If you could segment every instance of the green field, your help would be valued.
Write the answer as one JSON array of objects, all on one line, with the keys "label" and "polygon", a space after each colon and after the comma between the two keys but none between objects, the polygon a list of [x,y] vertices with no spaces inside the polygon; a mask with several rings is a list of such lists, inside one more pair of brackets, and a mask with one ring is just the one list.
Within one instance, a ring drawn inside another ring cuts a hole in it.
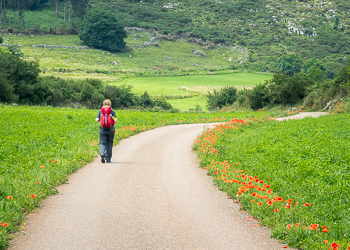
[{"label": "green field", "polygon": [[[9,240],[10,234],[20,230],[22,224],[25,219],[25,215],[40,205],[41,201],[49,195],[56,194],[56,186],[66,181],[68,175],[82,167],[88,162],[92,161],[98,154],[98,124],[94,121],[98,110],[39,107],[0,106],[0,130],[4,132],[0,139],[0,156],[1,164],[0,168],[0,249],[4,248]],[[172,124],[197,123],[227,121],[236,117],[247,118],[253,115],[260,117],[273,114],[265,112],[251,113],[247,112],[231,113],[172,113],[133,111],[117,111],[118,122],[116,126],[115,144],[124,138],[143,131],[157,127]],[[7,226],[1,226],[4,222]]]},{"label": "green field", "polygon": [[[26,60],[38,60],[43,76],[52,76],[75,79],[96,78],[107,84],[118,85],[124,84],[133,86],[133,91],[138,94],[142,94],[146,91],[152,96],[165,96],[174,108],[181,110],[195,109],[197,106],[206,111],[206,96],[209,91],[218,90],[225,86],[234,85],[239,89],[252,87],[272,78],[272,74],[264,73],[250,73],[233,70],[235,63],[242,54],[239,49],[232,47],[219,47],[215,49],[205,51],[198,45],[182,42],[159,41],[159,46],[133,47],[130,52],[114,53],[95,49],[53,48],[31,47],[35,45],[50,45],[82,47],[82,43],[77,36],[37,35],[33,36],[17,35],[7,35],[4,40],[4,44],[19,44]],[[142,45],[145,41],[149,41],[153,34],[145,32],[141,33],[131,32],[126,41],[127,45]],[[203,50],[207,57],[197,56],[193,54],[193,50]],[[232,63],[227,60],[233,58]]]},{"label": "green field", "polygon": [[272,75],[268,74],[246,73],[230,73],[228,74],[206,75],[178,76],[168,77],[141,77],[125,79],[115,85],[119,85],[124,84],[133,86],[133,90],[135,93],[142,94],[146,91],[152,96],[162,96],[168,98],[171,105],[176,108],[182,110],[195,109],[196,105],[198,105],[204,110],[206,110],[206,96],[209,91],[218,90],[226,86],[230,86],[234,85],[237,89],[247,88],[251,88],[257,84],[262,83],[266,80],[271,79]]},{"label": "green field", "polygon": [[350,241],[349,229],[350,225],[350,201],[349,197],[350,187],[350,157],[348,153],[350,149],[350,135],[348,127],[350,120],[350,114],[340,114],[332,116],[325,116],[318,118],[307,118],[300,120],[293,120],[282,122],[253,119],[232,123],[230,127],[225,125],[205,133],[202,138],[198,140],[195,148],[202,160],[202,164],[214,178],[215,184],[232,198],[238,200],[243,210],[246,210],[263,225],[269,226],[272,230],[275,238],[286,240],[290,247],[301,249],[330,249],[332,243],[338,244],[341,249],[348,249]]}]

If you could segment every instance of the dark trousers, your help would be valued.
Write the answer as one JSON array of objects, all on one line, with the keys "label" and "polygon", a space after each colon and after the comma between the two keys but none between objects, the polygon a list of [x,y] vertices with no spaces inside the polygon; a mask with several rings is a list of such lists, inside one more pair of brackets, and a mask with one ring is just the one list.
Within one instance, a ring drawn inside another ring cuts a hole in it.
[{"label": "dark trousers", "polygon": [[111,161],[112,155],[113,142],[115,134],[115,129],[105,129],[100,127],[99,134],[99,151],[100,155],[104,155],[107,162],[110,161]]}]

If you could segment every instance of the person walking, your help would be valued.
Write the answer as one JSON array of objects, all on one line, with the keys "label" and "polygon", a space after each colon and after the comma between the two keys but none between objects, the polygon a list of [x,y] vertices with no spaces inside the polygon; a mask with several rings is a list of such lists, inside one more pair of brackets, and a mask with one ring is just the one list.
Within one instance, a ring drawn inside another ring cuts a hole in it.
[{"label": "person walking", "polygon": [[115,130],[114,125],[117,121],[116,113],[112,110],[111,106],[111,100],[107,99],[103,101],[103,105],[98,113],[96,118],[96,122],[101,122],[100,126],[99,127],[99,153],[101,157],[101,162],[103,163],[107,162],[107,163],[111,162],[112,155],[113,141],[114,143]]}]

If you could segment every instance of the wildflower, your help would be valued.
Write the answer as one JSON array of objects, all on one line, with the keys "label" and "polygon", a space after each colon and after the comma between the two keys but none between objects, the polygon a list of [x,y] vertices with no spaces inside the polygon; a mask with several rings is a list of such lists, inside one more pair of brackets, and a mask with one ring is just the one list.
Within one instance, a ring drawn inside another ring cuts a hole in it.
[{"label": "wildflower", "polygon": [[311,223],[310,228],[314,231],[318,228],[319,224],[312,224]]},{"label": "wildflower", "polygon": [[289,231],[290,229],[293,225],[291,224],[288,224],[286,227]]},{"label": "wildflower", "polygon": [[296,223],[295,226],[299,226],[300,224],[301,223]]},{"label": "wildflower", "polygon": [[304,206],[310,206],[312,204],[308,203],[305,203]]},{"label": "wildflower", "polygon": [[275,209],[274,212],[279,212],[279,210],[277,209]]},{"label": "wildflower", "polygon": [[292,204],[288,203],[285,205],[285,208],[290,209],[291,205]]},{"label": "wildflower", "polygon": [[328,240],[324,240],[324,243],[328,244],[326,243],[330,242]]},{"label": "wildflower", "polygon": [[323,229],[323,233],[324,231],[325,233],[329,231],[328,229]]},{"label": "wildflower", "polygon": [[252,202],[252,203],[256,201],[254,199],[250,201]]},{"label": "wildflower", "polygon": [[262,202],[260,202],[256,205],[260,205],[258,206],[262,205]]},{"label": "wildflower", "polygon": [[336,243],[332,243],[331,246],[332,250],[339,250],[339,245]]},{"label": "wildflower", "polygon": [[35,198],[35,194],[31,194],[30,196],[31,198]]},{"label": "wildflower", "polygon": [[12,199],[14,197],[12,196],[6,196],[7,199]]},{"label": "wildflower", "polygon": [[5,227],[9,225],[5,222],[3,222],[2,221],[1,226]]},{"label": "wildflower", "polygon": [[267,205],[273,205],[273,202],[272,201],[268,201]]}]

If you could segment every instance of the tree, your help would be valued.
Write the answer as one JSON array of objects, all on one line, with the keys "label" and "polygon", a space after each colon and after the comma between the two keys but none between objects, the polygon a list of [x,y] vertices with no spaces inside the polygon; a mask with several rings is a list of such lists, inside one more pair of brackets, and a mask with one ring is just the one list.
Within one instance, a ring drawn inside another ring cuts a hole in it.
[{"label": "tree", "polygon": [[100,9],[89,10],[79,35],[79,37],[86,45],[96,47],[94,48],[104,49],[112,52],[121,51],[125,49],[126,45],[124,39],[128,36],[123,26],[119,20],[110,12]]},{"label": "tree", "polygon": [[76,17],[83,18],[86,13],[86,11],[89,5],[89,0],[71,0],[69,1],[71,5],[73,10]]},{"label": "tree", "polygon": [[291,76],[295,74],[295,73],[299,73],[301,71],[302,61],[297,55],[293,54],[288,54],[290,55],[284,55],[280,57],[277,63],[278,68],[281,72],[286,74],[287,76]]}]

